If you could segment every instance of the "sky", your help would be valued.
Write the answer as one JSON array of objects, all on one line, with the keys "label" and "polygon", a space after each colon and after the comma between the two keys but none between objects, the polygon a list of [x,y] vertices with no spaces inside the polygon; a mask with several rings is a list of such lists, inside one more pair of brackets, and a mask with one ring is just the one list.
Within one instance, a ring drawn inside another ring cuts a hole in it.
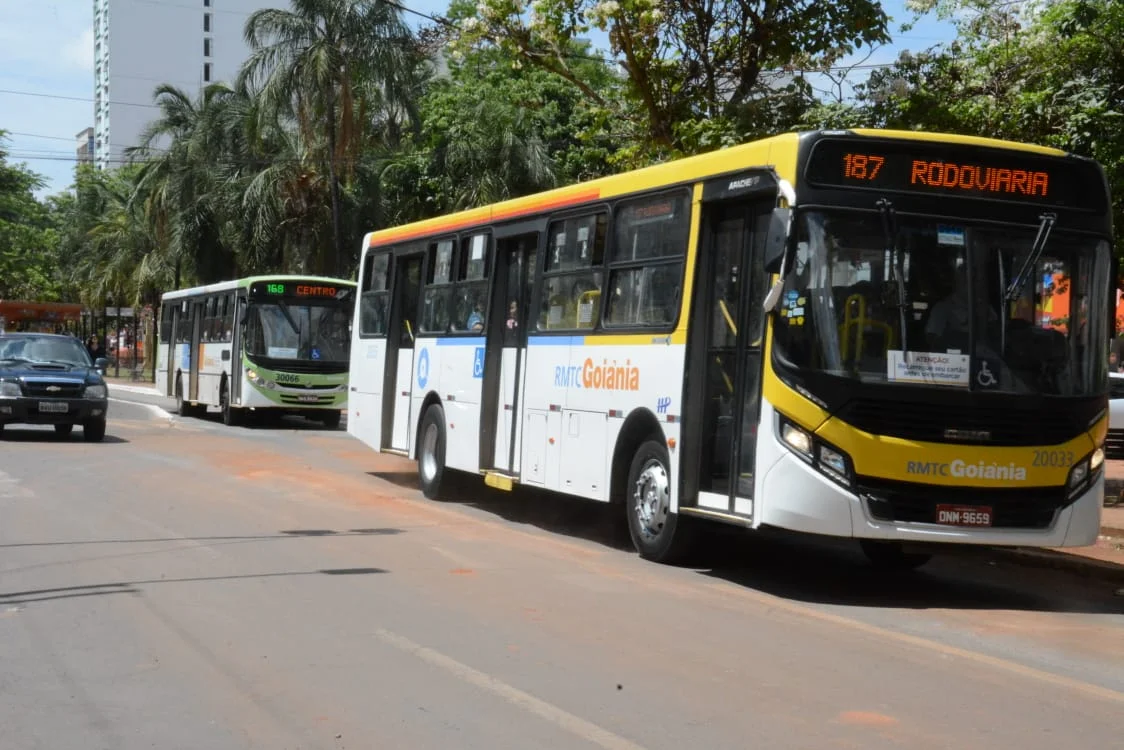
[{"label": "sky", "polygon": [[[0,0],[0,130],[8,131],[7,146],[10,162],[23,163],[43,177],[46,184],[38,193],[40,197],[64,191],[73,183],[77,133],[93,125],[93,0]],[[925,49],[955,37],[952,24],[927,17],[907,33],[899,32],[900,25],[911,17],[902,0],[884,0],[883,5],[892,20],[892,43],[873,51],[865,50],[852,58],[856,62],[865,57],[864,65],[891,63],[901,51]],[[423,13],[439,13],[447,9],[447,0],[403,0],[402,5]],[[405,16],[412,27],[425,22],[416,16]],[[594,44],[605,47],[604,35],[593,36]],[[183,4],[186,0],[162,0],[174,4]]]}]

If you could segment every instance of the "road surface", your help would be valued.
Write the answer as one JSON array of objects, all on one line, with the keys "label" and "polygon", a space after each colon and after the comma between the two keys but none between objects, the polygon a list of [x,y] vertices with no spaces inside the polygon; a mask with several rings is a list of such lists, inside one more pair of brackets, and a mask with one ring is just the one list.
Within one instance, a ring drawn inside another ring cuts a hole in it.
[{"label": "road surface", "polygon": [[523,492],[504,494],[469,483],[454,502],[428,502],[417,492],[411,463],[371,453],[345,433],[295,421],[269,427],[225,428],[216,419],[171,419],[157,407],[116,401],[105,443],[57,442],[50,430],[7,428],[0,456],[0,748],[55,750],[361,748],[396,750],[605,748],[609,750],[705,748],[1110,748],[1124,741],[1124,600],[1111,584],[1058,571],[1021,567],[989,553],[938,560],[920,573],[889,577],[873,573],[849,545],[721,534],[693,567],[672,568],[640,561],[612,529],[602,507]]}]

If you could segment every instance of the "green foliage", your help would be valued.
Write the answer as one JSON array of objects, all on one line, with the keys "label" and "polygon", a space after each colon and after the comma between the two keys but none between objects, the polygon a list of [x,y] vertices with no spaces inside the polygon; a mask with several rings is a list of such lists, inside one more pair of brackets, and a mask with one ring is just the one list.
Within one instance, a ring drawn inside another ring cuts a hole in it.
[{"label": "green foliage", "polygon": [[[811,102],[810,92],[793,71],[825,69],[862,45],[887,41],[886,17],[878,0],[839,0],[835,2],[751,0],[744,2],[714,2],[707,0],[504,0],[455,0],[449,16],[460,25],[455,48],[462,50],[493,44],[523,63],[539,66],[564,78],[615,119],[632,126],[633,141],[621,155],[624,166],[706,150],[787,127]],[[606,97],[580,67],[587,57],[573,52],[572,43],[594,29],[605,32],[624,72],[624,97]]]},{"label": "green foliage", "polygon": [[9,164],[4,146],[4,132],[0,130],[0,299],[44,301],[57,301],[63,289],[62,281],[56,271],[59,265],[58,248],[58,227],[54,224],[49,207],[35,198],[34,191],[43,186],[42,178],[22,166]]}]

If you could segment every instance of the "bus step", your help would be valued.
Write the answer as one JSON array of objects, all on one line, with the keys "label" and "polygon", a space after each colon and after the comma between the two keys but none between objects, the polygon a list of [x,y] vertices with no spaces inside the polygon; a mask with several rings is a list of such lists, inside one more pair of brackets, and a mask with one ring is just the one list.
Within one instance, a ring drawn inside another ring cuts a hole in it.
[{"label": "bus step", "polygon": [[488,471],[484,475],[485,484],[491,487],[505,491],[512,491],[517,480],[515,476],[498,472]]},{"label": "bus step", "polygon": [[697,517],[745,527],[752,527],[752,517],[728,512],[695,507],[689,507],[679,506],[679,512],[685,515]]},{"label": "bus step", "polygon": [[383,448],[381,452],[408,458],[409,456],[409,451],[404,449],[388,448]]}]

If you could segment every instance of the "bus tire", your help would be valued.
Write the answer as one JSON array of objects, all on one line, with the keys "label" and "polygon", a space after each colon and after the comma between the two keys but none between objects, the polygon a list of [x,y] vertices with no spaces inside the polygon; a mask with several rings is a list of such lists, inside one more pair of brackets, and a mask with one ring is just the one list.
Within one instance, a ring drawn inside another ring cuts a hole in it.
[{"label": "bus tire", "polygon": [[339,429],[342,419],[342,413],[337,410],[329,410],[322,415],[321,418],[322,423],[329,429]]},{"label": "bus tire", "polygon": [[900,543],[865,539],[861,539],[860,547],[870,563],[878,569],[888,571],[902,571],[913,570],[922,566],[931,560],[932,554],[910,552],[906,552]]},{"label": "bus tire", "polygon": [[179,416],[184,417],[190,416],[193,410],[190,404],[184,400],[181,377],[177,376],[175,388],[175,395],[177,407],[176,411]]},{"label": "bus tire", "polygon": [[237,426],[241,421],[242,412],[231,404],[227,382],[224,380],[221,385],[220,390],[220,408],[224,425],[229,426]]},{"label": "bus tire", "polygon": [[625,493],[625,507],[631,539],[641,557],[660,563],[673,563],[681,559],[690,550],[694,534],[681,515],[670,512],[670,462],[667,448],[662,440],[649,439],[638,447],[631,463]]},{"label": "bus tire", "polygon": [[444,415],[442,407],[435,403],[425,411],[419,431],[418,454],[418,469],[421,488],[424,496],[430,499],[439,499],[441,486],[445,473],[445,438]]}]

